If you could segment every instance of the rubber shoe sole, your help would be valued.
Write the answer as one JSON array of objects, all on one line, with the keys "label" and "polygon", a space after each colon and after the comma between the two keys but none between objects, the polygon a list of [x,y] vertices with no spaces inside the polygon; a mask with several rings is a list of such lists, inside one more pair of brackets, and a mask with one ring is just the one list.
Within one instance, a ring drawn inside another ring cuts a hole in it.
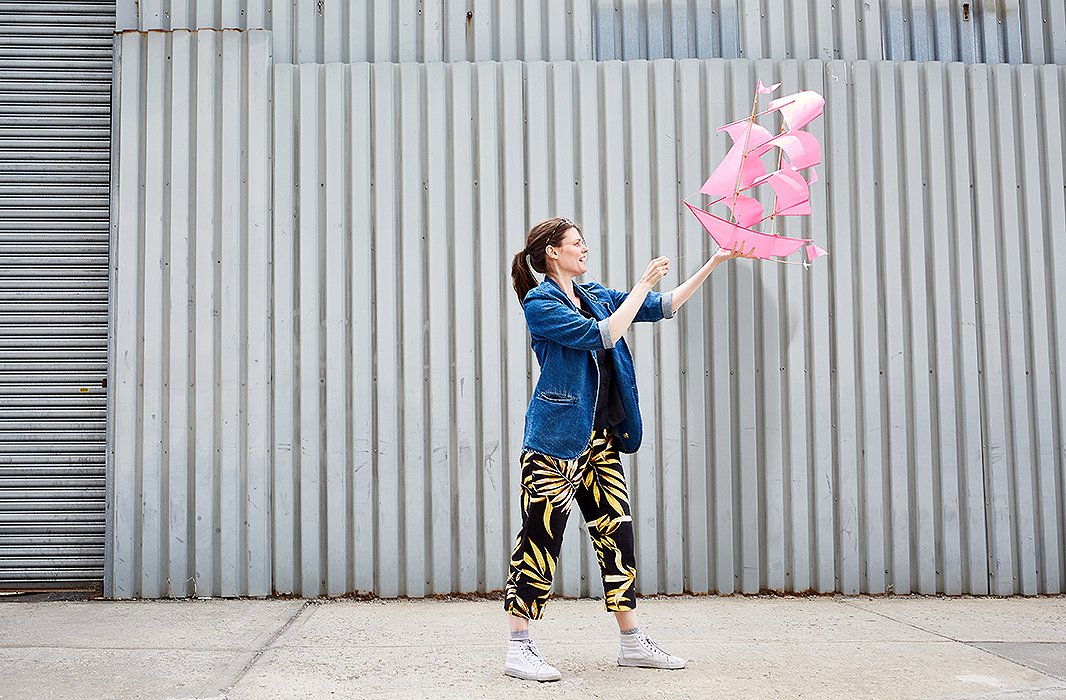
[{"label": "rubber shoe sole", "polygon": [[649,660],[637,660],[620,658],[616,659],[619,666],[628,667],[650,668],[670,670],[679,670],[685,668],[685,663],[683,660],[680,665],[671,665],[665,662],[656,662]]},{"label": "rubber shoe sole", "polygon": [[505,668],[504,671],[505,675],[523,680],[542,682],[554,682],[561,679],[561,674],[559,677],[541,678],[523,673],[515,669]]}]

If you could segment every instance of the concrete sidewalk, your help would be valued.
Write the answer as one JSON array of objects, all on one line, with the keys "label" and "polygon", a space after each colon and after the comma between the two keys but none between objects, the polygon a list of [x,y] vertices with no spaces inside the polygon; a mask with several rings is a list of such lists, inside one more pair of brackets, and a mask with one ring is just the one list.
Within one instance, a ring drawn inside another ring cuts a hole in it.
[{"label": "concrete sidewalk", "polygon": [[613,620],[597,601],[554,600],[547,606],[547,619],[533,626],[533,635],[546,658],[560,669],[564,680],[550,684],[522,682],[501,675],[506,624],[498,600],[399,600],[395,601],[205,600],[174,602],[34,602],[0,597],[0,698],[404,697],[447,698],[679,697],[698,698],[1066,698],[1066,598],[683,597],[643,599],[640,608],[643,627],[667,649],[690,660],[681,672],[620,668],[615,663],[617,644]]}]

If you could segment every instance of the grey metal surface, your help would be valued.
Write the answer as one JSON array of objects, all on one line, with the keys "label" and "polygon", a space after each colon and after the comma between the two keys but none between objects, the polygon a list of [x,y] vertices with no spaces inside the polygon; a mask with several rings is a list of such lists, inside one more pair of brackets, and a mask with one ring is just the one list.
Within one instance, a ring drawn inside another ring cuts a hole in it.
[{"label": "grey metal surface", "polygon": [[[1066,7],[1063,3],[1026,0],[735,0],[738,9],[741,56],[749,58],[852,60],[931,61],[977,63],[1066,63]],[[691,10],[680,9],[686,16]]]},{"label": "grey metal surface", "polygon": [[[113,548],[106,589],[113,596],[377,593],[386,596],[498,590],[518,521],[517,467],[525,405],[537,373],[507,270],[529,224],[555,214],[573,214],[592,244],[591,277],[627,289],[653,254],[675,257],[674,284],[710,253],[707,237],[680,207],[727,149],[713,127],[746,112],[755,79],[824,92],[827,115],[813,126],[825,153],[810,222],[789,222],[785,233],[810,233],[831,252],[808,273],[795,266],[737,262],[717,271],[675,321],[631,331],[646,428],[645,446],[626,466],[634,503],[640,592],[745,591],[1053,593],[1066,586],[1062,360],[1064,279],[1056,265],[1066,233],[1063,145],[1066,74],[1061,67],[723,60],[273,66],[272,93],[266,33],[173,33],[174,53],[163,34],[120,36],[114,189]],[[576,524],[566,540],[556,589],[569,596],[598,593],[596,561]]]},{"label": "grey metal surface", "polygon": [[0,2],[0,589],[99,585],[103,577],[105,405],[106,350],[109,105],[114,2]]},{"label": "grey metal surface", "polygon": [[108,575],[104,586],[118,596],[263,595],[271,593],[270,450],[269,336],[271,183],[270,46],[267,32],[180,32],[124,35],[116,40],[115,104],[111,242],[112,278],[109,431]]},{"label": "grey metal surface", "polygon": [[120,0],[116,26],[118,30],[223,29],[265,29],[273,31],[275,59],[279,62],[394,62],[407,61],[554,60],[592,57],[591,0],[572,0],[549,4],[536,0],[434,0],[415,2],[368,0],[130,0]]},{"label": "grey metal surface", "polygon": [[260,28],[274,31],[277,62],[431,62],[436,61],[714,58],[929,61],[985,63],[1066,64],[1066,6],[1058,0],[578,0],[551,3],[528,0],[403,2],[392,0],[222,0],[119,0],[117,29]]}]

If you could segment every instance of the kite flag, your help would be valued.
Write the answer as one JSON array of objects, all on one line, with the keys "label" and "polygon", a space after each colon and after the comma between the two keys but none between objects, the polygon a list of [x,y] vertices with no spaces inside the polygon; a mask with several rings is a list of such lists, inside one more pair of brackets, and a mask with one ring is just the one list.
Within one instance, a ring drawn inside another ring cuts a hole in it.
[{"label": "kite flag", "polygon": [[817,258],[822,256],[827,255],[827,251],[812,243],[805,247],[808,262],[812,261]]},{"label": "kite flag", "polygon": [[[817,174],[812,169],[806,177],[802,172],[821,163],[821,148],[817,138],[803,129],[824,112],[824,98],[814,91],[803,91],[772,100],[765,111],[758,112],[758,96],[774,92],[781,84],[765,86],[760,79],[757,84],[750,117],[721,126],[717,131],[729,134],[733,145],[698,191],[714,199],[704,208],[685,204],[720,247],[730,249],[740,246],[755,257],[768,260],[792,255],[805,246],[806,260],[797,263],[807,267],[811,261],[828,253],[808,239],[787,237],[773,232],[777,217],[811,215],[810,188],[817,180]],[[779,112],[784,123],[776,135],[756,122],[756,118]],[[753,191],[766,184],[773,193],[773,203],[768,211]],[[728,219],[706,210],[715,205],[726,206],[732,216]],[[772,152],[777,168],[769,172],[762,157]],[[769,226],[769,232],[756,229]]]}]

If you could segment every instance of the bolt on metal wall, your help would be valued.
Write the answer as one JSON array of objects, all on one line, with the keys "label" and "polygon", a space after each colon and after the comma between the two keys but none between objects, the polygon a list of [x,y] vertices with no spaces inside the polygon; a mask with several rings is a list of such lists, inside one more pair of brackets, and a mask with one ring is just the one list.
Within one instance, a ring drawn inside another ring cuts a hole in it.
[{"label": "bolt on metal wall", "polygon": [[207,28],[272,29],[277,62],[411,62],[507,60],[608,60],[710,58],[930,61],[981,63],[1066,64],[1066,3],[1019,0],[597,0],[571,0],[549,3],[528,0],[403,2],[382,0],[118,0],[119,31]]},{"label": "bolt on metal wall", "polygon": [[[738,261],[719,269],[673,321],[631,331],[646,429],[645,446],[625,463],[633,498],[640,591],[1054,593],[1066,586],[1063,428],[1064,278],[1055,265],[1066,237],[1063,148],[1066,69],[1060,67],[724,60],[274,66],[271,79],[264,34],[185,33],[179,54],[162,35],[123,34],[117,55],[114,209],[112,492],[109,596],[377,593],[386,596],[499,590],[518,523],[518,465],[524,410],[537,371],[507,271],[529,225],[553,214],[573,215],[592,244],[591,277],[627,289],[654,254],[675,258],[673,283],[711,254],[707,236],[681,211],[680,198],[696,191],[728,144],[712,129],[746,111],[755,79],[823,92],[827,114],[812,127],[825,150],[810,222],[789,222],[784,233],[814,235],[831,253],[812,269]],[[596,563],[578,524],[566,538],[556,589],[567,596],[599,593]]]}]

